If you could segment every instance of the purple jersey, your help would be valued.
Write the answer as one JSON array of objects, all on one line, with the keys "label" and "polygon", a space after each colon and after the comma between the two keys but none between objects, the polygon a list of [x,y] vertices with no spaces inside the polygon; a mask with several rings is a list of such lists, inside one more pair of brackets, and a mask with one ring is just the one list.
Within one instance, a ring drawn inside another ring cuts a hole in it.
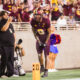
[{"label": "purple jersey", "polygon": [[65,17],[66,16],[68,16],[73,13],[72,12],[73,5],[72,4],[70,5],[63,5],[63,9]]},{"label": "purple jersey", "polygon": [[51,13],[51,18],[53,20],[51,21],[56,20],[59,18],[60,14],[59,10],[55,11],[53,10]]},{"label": "purple jersey", "polygon": [[48,16],[49,19],[50,11],[51,10],[48,10],[44,9],[43,12],[43,14]]},{"label": "purple jersey", "polygon": [[3,4],[3,9],[11,12],[13,4]]},{"label": "purple jersey", "polygon": [[46,40],[49,33],[48,32],[48,28],[50,28],[50,23],[49,19],[43,18],[42,17],[42,22],[38,22],[34,19],[32,19],[31,24],[35,31],[37,36],[38,36],[41,42],[45,43]]},{"label": "purple jersey", "polygon": [[19,13],[22,20],[23,10],[22,9],[18,9],[18,15]]},{"label": "purple jersey", "polygon": [[75,15],[76,17],[80,18],[80,10],[76,10]]},{"label": "purple jersey", "polygon": [[12,16],[13,18],[13,22],[18,22],[18,12],[14,13],[15,12],[11,12],[9,16]]},{"label": "purple jersey", "polygon": [[29,14],[29,13],[24,11],[22,17],[22,21],[25,22],[29,22],[29,17],[30,19]]}]

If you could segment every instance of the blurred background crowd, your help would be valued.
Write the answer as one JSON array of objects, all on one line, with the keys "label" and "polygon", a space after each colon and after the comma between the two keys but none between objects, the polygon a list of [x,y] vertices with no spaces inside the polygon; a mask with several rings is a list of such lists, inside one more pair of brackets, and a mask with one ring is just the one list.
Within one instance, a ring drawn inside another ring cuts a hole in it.
[{"label": "blurred background crowd", "polygon": [[10,17],[11,15],[13,18],[13,22],[29,22],[32,18],[34,14],[36,11],[37,10],[38,12],[38,10],[42,12],[43,16],[43,17],[48,18],[54,23],[59,23],[55,26],[57,26],[63,22],[65,26],[65,23],[66,25],[68,20],[68,23],[72,24],[74,23],[75,25],[75,21],[80,21],[80,0],[0,0],[0,11],[4,10],[8,11]]}]

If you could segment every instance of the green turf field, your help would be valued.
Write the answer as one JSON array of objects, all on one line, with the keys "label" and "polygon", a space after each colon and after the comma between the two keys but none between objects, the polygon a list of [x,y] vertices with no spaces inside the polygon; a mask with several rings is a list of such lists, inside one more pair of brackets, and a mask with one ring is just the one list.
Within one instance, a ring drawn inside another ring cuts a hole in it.
[{"label": "green turf field", "polygon": [[[75,80],[73,79],[77,80],[80,80],[80,69],[75,69],[77,70],[61,70],[57,72],[49,73],[49,76],[46,78],[41,78],[41,80],[67,80],[65,79],[70,80],[68,79]],[[14,78],[13,77],[9,78],[3,78],[5,79],[0,78],[0,80],[32,80],[32,73],[27,73],[26,76],[22,77]],[[42,74],[41,73],[41,75],[42,75]],[[79,79],[76,79],[77,78]]]}]

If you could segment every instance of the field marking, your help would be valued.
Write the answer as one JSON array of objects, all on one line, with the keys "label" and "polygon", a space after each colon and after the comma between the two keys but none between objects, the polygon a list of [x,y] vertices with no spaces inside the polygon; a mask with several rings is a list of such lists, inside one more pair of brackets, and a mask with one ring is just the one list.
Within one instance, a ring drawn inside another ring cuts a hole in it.
[{"label": "field marking", "polygon": [[80,78],[75,78],[73,79],[59,79],[62,80],[80,80]]}]

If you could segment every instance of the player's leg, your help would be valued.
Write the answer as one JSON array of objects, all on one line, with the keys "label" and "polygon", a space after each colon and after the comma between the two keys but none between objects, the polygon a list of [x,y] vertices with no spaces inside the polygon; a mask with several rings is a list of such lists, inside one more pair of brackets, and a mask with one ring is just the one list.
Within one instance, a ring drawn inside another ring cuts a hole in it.
[{"label": "player's leg", "polygon": [[43,77],[47,77],[48,75],[48,69],[49,57],[50,45],[49,43],[51,42],[48,42],[45,47],[44,49],[45,59],[45,68],[44,75],[41,76]]},{"label": "player's leg", "polygon": [[41,68],[41,72],[45,71],[44,70],[44,66],[43,59],[43,53],[39,54],[38,53],[38,57],[40,64]]},{"label": "player's leg", "polygon": [[40,69],[42,73],[44,71],[44,67],[43,60],[43,56],[42,52],[43,54],[43,49],[39,44],[37,41],[36,46],[37,52],[38,54],[38,58],[40,63],[41,69]]},{"label": "player's leg", "polygon": [[48,67],[49,59],[48,55],[45,55],[45,66],[44,75],[43,73],[42,77],[47,77],[48,75]]}]

